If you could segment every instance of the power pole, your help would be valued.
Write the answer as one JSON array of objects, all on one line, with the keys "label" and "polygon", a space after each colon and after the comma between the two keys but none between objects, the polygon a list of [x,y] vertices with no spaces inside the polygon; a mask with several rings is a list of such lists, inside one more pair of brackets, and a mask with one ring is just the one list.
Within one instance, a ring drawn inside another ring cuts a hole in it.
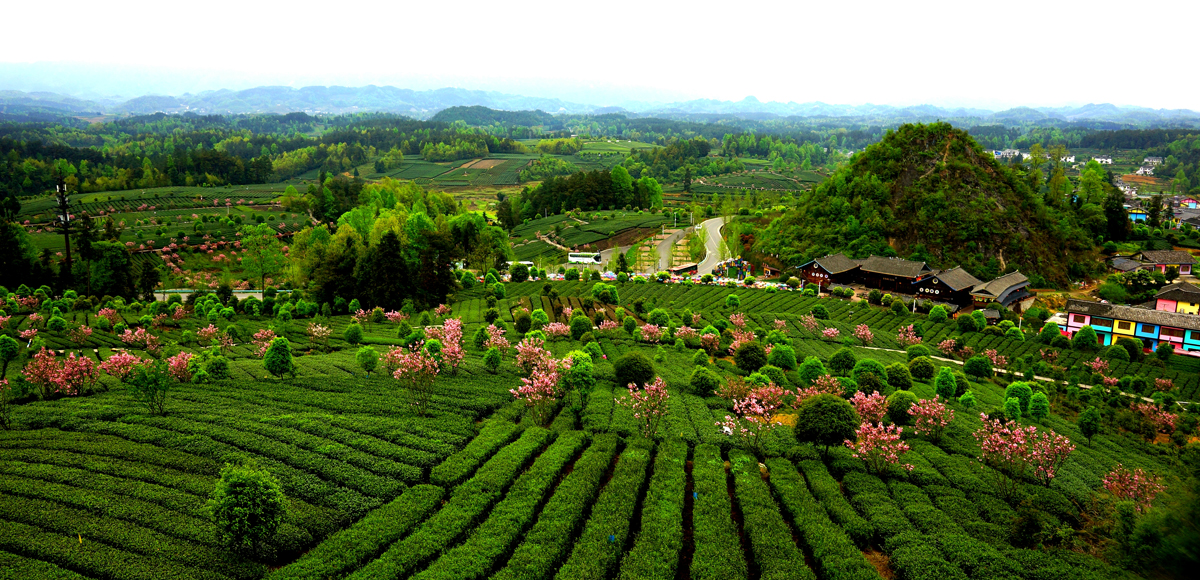
[{"label": "power pole", "polygon": [[72,262],[70,236],[70,223],[69,202],[64,179],[60,176],[57,177],[56,192],[58,203],[59,215],[58,217],[63,233],[65,244],[65,264],[60,273],[64,291],[72,284]]}]

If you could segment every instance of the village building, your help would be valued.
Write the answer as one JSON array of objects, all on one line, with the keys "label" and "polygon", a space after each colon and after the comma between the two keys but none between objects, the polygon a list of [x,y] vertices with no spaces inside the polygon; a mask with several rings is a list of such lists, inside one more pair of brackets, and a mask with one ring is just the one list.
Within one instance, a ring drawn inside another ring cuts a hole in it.
[{"label": "village building", "polygon": [[1200,288],[1186,282],[1177,282],[1161,289],[1155,296],[1153,303],[1154,309],[1169,312],[1192,314],[1200,314]]},{"label": "village building", "polygon": [[1143,175],[1152,176],[1154,173],[1154,167],[1149,165],[1143,165],[1137,169],[1135,173],[1138,175]]},{"label": "village building", "polygon": [[1112,164],[1113,160],[1112,160],[1111,156],[1105,155],[1099,155],[1101,156],[1096,156],[1091,159],[1101,164]]},{"label": "village building", "polygon": [[1026,289],[1029,284],[1029,278],[1017,271],[999,277],[989,282],[977,284],[970,292],[975,306],[980,307],[993,302],[998,303],[1007,308],[1011,308],[1014,303],[1021,302],[1033,296]]},{"label": "village building", "polygon": [[914,284],[926,276],[933,273],[926,263],[898,258],[892,258],[877,256],[872,256],[861,262],[858,272],[858,281],[869,288],[874,288],[887,292],[896,292],[906,294],[911,294],[915,291]]},{"label": "village building", "polygon": [[972,303],[971,290],[982,282],[959,267],[947,270],[941,270],[922,278],[914,284],[914,292],[918,298],[939,302],[943,302],[963,306],[968,306]]},{"label": "village building", "polygon": [[1191,254],[1185,251],[1167,250],[1143,250],[1132,257],[1141,262],[1145,268],[1165,273],[1168,267],[1175,266],[1180,275],[1190,275],[1195,259]]},{"label": "village building", "polygon": [[1200,202],[1193,198],[1189,197],[1185,197],[1178,200],[1178,206],[1184,208],[1195,209],[1200,207]]},{"label": "village building", "polygon": [[1127,257],[1115,256],[1111,260],[1111,268],[1118,272],[1131,272],[1142,268],[1143,264],[1140,262]]},{"label": "village building", "polygon": [[801,275],[806,283],[817,284],[827,288],[832,284],[848,284],[855,281],[860,262],[849,258],[842,254],[838,253],[813,260],[801,266]]},{"label": "village building", "polygon": [[1171,344],[1177,353],[1200,357],[1200,316],[1145,308],[1074,299],[1069,299],[1067,305],[1067,321],[1066,334],[1071,337],[1085,326],[1092,326],[1101,345],[1111,345],[1124,336],[1140,341],[1144,350],[1152,351],[1162,343]]},{"label": "village building", "polygon": [[1155,166],[1162,164],[1164,162],[1164,158],[1160,157],[1145,157],[1144,163],[1148,165]]}]

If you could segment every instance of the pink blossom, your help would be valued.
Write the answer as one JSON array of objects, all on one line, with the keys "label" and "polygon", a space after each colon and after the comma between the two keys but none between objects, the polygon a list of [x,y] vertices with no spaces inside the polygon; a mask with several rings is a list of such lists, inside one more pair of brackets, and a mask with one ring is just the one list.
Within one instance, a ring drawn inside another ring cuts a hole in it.
[{"label": "pink blossom", "polygon": [[851,450],[853,458],[862,459],[866,463],[869,471],[877,474],[882,473],[892,465],[898,465],[903,469],[911,472],[915,467],[910,464],[900,464],[900,456],[910,450],[909,446],[900,439],[903,429],[895,425],[874,424],[869,422],[863,422],[856,433],[856,441],[844,440],[845,446]]},{"label": "pink blossom", "polygon": [[839,337],[840,333],[839,329],[835,327],[831,327],[823,329],[822,333],[825,339],[831,340],[835,340]]},{"label": "pink blossom", "polygon": [[544,328],[545,332],[551,337],[558,338],[566,337],[570,335],[570,329],[567,324],[558,322],[548,324]]},{"label": "pink blossom", "polygon": [[488,337],[484,345],[485,350],[493,348],[498,348],[502,357],[506,354],[511,345],[508,340],[504,338],[506,330],[491,324],[486,329]]},{"label": "pink blossom", "polygon": [[571,318],[574,312],[574,309],[570,307],[564,307],[562,310],[562,317],[568,320]]},{"label": "pink blossom", "polygon": [[795,406],[798,406],[809,398],[822,394],[831,394],[839,397],[843,395],[844,389],[838,379],[828,374],[818,377],[811,386],[796,390]]},{"label": "pink blossom", "polygon": [[881,423],[887,411],[886,397],[877,391],[869,395],[859,390],[850,400],[864,423]]},{"label": "pink blossom", "polygon": [[1109,365],[1107,361],[1103,360],[1098,357],[1091,361],[1085,361],[1083,364],[1092,370],[1093,373],[1097,373],[1102,375],[1106,375],[1109,369]]},{"label": "pink blossom", "polygon": [[0,315],[0,329],[3,329],[11,318],[11,316],[8,316]]},{"label": "pink blossom", "polygon": [[715,353],[719,347],[720,339],[718,335],[710,333],[701,335],[700,340],[702,348],[711,354]]},{"label": "pink blossom", "polygon": [[385,312],[385,317],[390,323],[398,324],[408,318],[408,315],[402,312],[393,310]]},{"label": "pink blossom", "polygon": [[926,399],[918,401],[911,406],[908,412],[915,420],[914,430],[919,434],[927,435],[935,442],[940,440],[945,428],[954,420],[954,411],[941,402],[936,394],[933,399]]},{"label": "pink blossom", "polygon": [[[762,435],[781,424],[774,420],[774,412],[782,403],[787,392],[773,384],[750,390],[743,397],[733,399],[734,416],[727,415],[723,421],[715,423],[728,435],[738,436],[758,450]],[[731,381],[725,393],[736,397],[735,391],[738,386]]]},{"label": "pink blossom", "polygon": [[743,329],[745,327],[746,323],[745,315],[742,313],[734,313],[729,315],[729,320],[733,325],[739,329]]},{"label": "pink blossom", "polygon": [[937,349],[945,355],[950,356],[954,355],[957,350],[958,346],[956,341],[952,339],[945,339],[937,345]]},{"label": "pink blossom", "polygon": [[697,330],[691,327],[685,325],[678,328],[675,334],[676,338],[681,338],[687,340],[696,339],[699,334]]},{"label": "pink blossom", "polygon": [[524,374],[529,375],[537,368],[550,366],[553,360],[552,353],[544,348],[543,349],[544,341],[537,337],[527,337],[518,343],[517,348],[517,353],[516,364]]},{"label": "pink blossom", "polygon": [[32,341],[36,337],[38,333],[38,329],[31,328],[18,332],[21,339],[28,342]]},{"label": "pink blossom", "polygon": [[904,347],[915,345],[920,343],[922,339],[917,335],[914,325],[910,324],[899,329],[897,333],[897,342]]},{"label": "pink blossom", "polygon": [[[69,332],[69,339],[73,342],[80,345],[84,343],[89,339],[93,332],[92,329],[86,326],[81,326]],[[1,323],[0,327],[2,327]]]},{"label": "pink blossom", "polygon": [[152,334],[145,329],[140,327],[135,330],[127,329],[118,338],[124,343],[128,345],[138,346],[155,355],[161,348],[158,337]]},{"label": "pink blossom", "polygon": [[423,349],[423,344],[418,344],[413,349],[396,353],[396,349],[388,355],[393,355],[394,361],[396,368],[392,374],[403,386],[409,390],[413,398],[412,404],[417,407],[420,412],[424,413],[432,396],[432,385],[439,371],[439,363],[436,358]]},{"label": "pink blossom", "polygon": [[43,398],[55,393],[70,395],[77,395],[83,387],[94,384],[98,377],[94,362],[89,358],[78,356],[72,352],[59,365],[53,352],[43,347],[26,366],[23,372],[28,382],[36,386]]},{"label": "pink blossom", "polygon": [[729,352],[731,355],[736,353],[739,348],[745,344],[755,340],[755,335],[753,331],[734,329],[729,329],[734,338],[730,345]]},{"label": "pink blossom", "polygon": [[[522,385],[516,389],[511,389],[510,393],[519,400],[525,401],[527,407],[531,408],[534,422],[539,425],[543,425],[549,422],[551,414],[560,396],[558,387],[560,377],[557,365],[550,364],[536,366],[527,378],[521,378]],[[519,352],[522,347],[518,345]]]},{"label": "pink blossom", "polygon": [[785,320],[780,319],[776,319],[774,322],[775,329],[782,332],[786,332],[787,324]]},{"label": "pink blossom", "polygon": [[444,304],[440,304],[435,310],[435,314],[439,317],[443,317],[449,315],[451,312],[451,308]]},{"label": "pink blossom", "polygon": [[997,350],[993,349],[985,350],[984,354],[991,362],[992,366],[1002,368],[1008,365],[1007,357],[999,354]]},{"label": "pink blossom", "polygon": [[1155,378],[1155,389],[1158,391],[1171,391],[1174,387],[1173,380],[1166,378]]},{"label": "pink blossom", "polygon": [[1135,401],[1131,406],[1132,411],[1142,416],[1142,418],[1154,425],[1157,431],[1165,433],[1170,433],[1174,431],[1178,420],[1178,415],[1167,412],[1154,403],[1138,402]]},{"label": "pink blossom", "polygon": [[115,353],[105,360],[100,365],[100,369],[121,381],[124,382],[135,367],[147,361],[127,352],[122,351]]},{"label": "pink blossom", "polygon": [[612,320],[606,320],[601,321],[598,328],[601,333],[610,336],[621,326],[618,323]]},{"label": "pink blossom", "polygon": [[266,352],[271,344],[277,336],[272,329],[261,329],[252,336],[252,343],[257,347],[258,347],[255,354],[260,358],[264,357]]},{"label": "pink blossom", "polygon": [[41,323],[44,319],[42,315],[37,313],[30,313],[27,318],[30,326],[31,327]]},{"label": "pink blossom", "polygon": [[809,332],[815,334],[819,327],[819,323],[813,314],[810,313],[800,318],[800,325]]},{"label": "pink blossom", "polygon": [[629,391],[628,397],[617,399],[617,403],[630,408],[634,417],[639,423],[640,431],[644,437],[651,438],[656,434],[659,422],[668,411],[667,402],[669,398],[669,394],[662,377],[656,377],[653,382],[640,387],[635,383],[629,383],[627,387]]},{"label": "pink blossom", "polygon": [[648,323],[641,326],[642,339],[644,342],[651,343],[659,343],[663,335],[664,330],[660,326]]},{"label": "pink blossom", "polygon": [[1149,509],[1154,498],[1166,489],[1159,478],[1149,475],[1140,468],[1130,470],[1118,463],[1105,477],[1102,484],[1104,488],[1116,498],[1134,502],[1138,512],[1144,513]]},{"label": "pink blossom", "polygon": [[1006,497],[1015,492],[1018,481],[1026,477],[1031,477],[1048,486],[1074,448],[1070,440],[1052,431],[1040,432],[1033,426],[1022,428],[1017,422],[1000,419],[992,419],[981,413],[983,424],[973,435],[980,445],[980,462],[992,468],[997,478],[997,485]]},{"label": "pink blossom", "polygon": [[866,324],[858,324],[855,329],[854,333],[854,337],[861,341],[864,346],[871,344],[873,341],[873,334]]},{"label": "pink blossom", "polygon": [[188,364],[194,355],[187,352],[181,352],[167,359],[168,365],[168,374],[175,380],[181,383],[187,383],[192,381],[192,372]]}]

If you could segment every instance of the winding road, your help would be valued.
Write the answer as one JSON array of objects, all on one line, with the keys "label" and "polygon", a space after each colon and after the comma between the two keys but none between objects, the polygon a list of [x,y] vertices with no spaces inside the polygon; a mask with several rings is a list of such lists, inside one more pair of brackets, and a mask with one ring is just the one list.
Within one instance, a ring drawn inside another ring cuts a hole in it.
[{"label": "winding road", "polygon": [[715,266],[720,260],[720,244],[723,242],[720,231],[724,223],[724,217],[717,217],[705,221],[700,224],[705,232],[706,257],[699,263],[698,271],[698,275],[711,274]]}]

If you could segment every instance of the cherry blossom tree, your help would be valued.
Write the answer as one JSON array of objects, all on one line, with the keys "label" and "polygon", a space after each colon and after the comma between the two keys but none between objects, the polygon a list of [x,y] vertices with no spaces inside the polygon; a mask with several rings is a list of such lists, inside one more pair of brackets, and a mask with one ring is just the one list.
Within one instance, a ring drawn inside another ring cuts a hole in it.
[{"label": "cherry blossom tree", "polygon": [[1172,379],[1164,378],[1155,378],[1155,389],[1158,391],[1169,391],[1174,388],[1174,384]]},{"label": "cherry blossom tree", "polygon": [[264,357],[273,340],[278,337],[272,329],[261,329],[253,335],[252,342],[257,348],[255,352],[256,356],[260,358]]},{"label": "cherry blossom tree", "polygon": [[733,398],[733,407],[734,415],[726,415],[725,420],[715,423],[728,435],[739,437],[754,449],[761,452],[761,437],[781,424],[773,420],[775,412],[782,404],[786,391],[770,383],[768,386],[748,390],[744,398]]},{"label": "cherry blossom tree", "polygon": [[899,329],[897,333],[897,342],[902,346],[906,347],[918,344],[923,340],[917,334],[914,325],[910,324]]},{"label": "cherry blossom tree", "polygon": [[704,334],[700,336],[701,347],[704,349],[710,354],[715,354],[719,347],[720,339],[718,335],[714,334]]},{"label": "cherry blossom tree", "polygon": [[189,367],[189,363],[194,356],[188,352],[181,352],[167,359],[167,367],[168,373],[173,380],[182,383],[188,383],[192,381],[193,373]]},{"label": "cherry blossom tree", "polygon": [[452,310],[451,307],[445,304],[440,304],[435,310],[435,314],[439,317],[444,317],[450,314]]},{"label": "cherry blossom tree", "polygon": [[408,315],[402,312],[393,310],[385,312],[385,318],[390,322],[394,324],[398,324],[403,321],[408,319]]},{"label": "cherry blossom tree", "polygon": [[646,323],[641,328],[641,337],[642,341],[653,344],[659,343],[663,333],[663,329],[657,325]]},{"label": "cherry blossom tree", "polygon": [[1166,433],[1170,433],[1174,431],[1178,420],[1178,415],[1165,411],[1156,404],[1152,403],[1134,401],[1131,405],[1131,410],[1135,413],[1139,414],[1142,418],[1155,426],[1156,431]]},{"label": "cherry blossom tree", "polygon": [[[611,337],[620,326],[616,321],[606,319],[600,322],[598,329],[603,335]],[[569,333],[569,326],[568,331]]]},{"label": "cherry blossom tree", "polygon": [[800,318],[800,324],[804,329],[810,333],[815,334],[819,328],[820,324],[812,313],[809,313]]},{"label": "cherry blossom tree", "polygon": [[841,397],[845,390],[839,380],[831,375],[827,374],[819,377],[809,386],[805,388],[796,390],[794,406],[798,407],[807,399],[820,394],[831,394]]},{"label": "cherry blossom tree", "polygon": [[94,331],[89,327],[85,326],[81,326],[69,332],[68,338],[74,343],[78,345],[82,345],[90,338]]},{"label": "cherry blossom tree", "polygon": [[158,337],[149,332],[144,328],[140,327],[135,330],[127,329],[118,338],[127,345],[138,347],[157,356],[161,348]]},{"label": "cherry blossom tree", "polygon": [[1139,513],[1145,513],[1149,509],[1154,498],[1166,489],[1159,478],[1149,475],[1140,468],[1131,470],[1118,463],[1103,479],[1103,487],[1116,498],[1134,502],[1136,509]]},{"label": "cherry blossom tree", "polygon": [[491,323],[486,329],[488,337],[483,346],[485,351],[493,347],[498,348],[502,357],[506,354],[511,346],[508,340],[504,337],[505,329],[498,327]]},{"label": "cherry blossom tree", "polygon": [[137,366],[146,362],[145,360],[141,358],[124,351],[120,351],[115,353],[100,363],[99,368],[107,374],[116,378],[122,382],[126,381],[133,369]]},{"label": "cherry blossom tree", "polygon": [[98,378],[93,361],[85,357],[79,357],[70,352],[60,365],[53,351],[43,348],[34,355],[23,371],[26,380],[37,388],[40,396],[44,399],[55,393],[70,395],[78,394],[82,387],[93,384]]},{"label": "cherry blossom tree", "polygon": [[523,400],[531,411],[532,417],[536,424],[543,425],[548,424],[559,399],[559,391],[558,387],[560,376],[557,365],[551,364],[539,365],[532,369],[530,376],[521,378],[522,385],[516,389],[509,390],[517,399]]},{"label": "cherry blossom tree", "polygon": [[21,331],[18,333],[21,339],[29,343],[38,336],[38,329],[34,328],[31,328]]},{"label": "cherry blossom tree", "polygon": [[862,342],[863,346],[866,346],[872,343],[874,337],[872,332],[866,324],[858,324],[855,329],[854,333],[854,337]]},{"label": "cherry blossom tree", "polygon": [[730,355],[734,355],[742,345],[755,340],[755,335],[753,331],[734,329],[729,330],[733,336],[733,340],[730,345],[729,350]]},{"label": "cherry blossom tree", "polygon": [[669,394],[662,377],[656,377],[654,381],[641,388],[635,383],[628,384],[629,396],[617,400],[618,404],[630,407],[634,417],[638,421],[641,433],[644,437],[653,438],[657,431],[660,420],[668,411],[667,402],[669,398]]},{"label": "cherry blossom tree", "polygon": [[457,373],[458,368],[465,356],[465,352],[462,346],[463,325],[460,318],[449,318],[444,321],[440,334],[440,339],[442,343],[442,361],[452,375]]},{"label": "cherry blossom tree", "polygon": [[685,325],[678,328],[675,334],[676,338],[680,338],[686,340],[694,340],[699,336],[699,332],[693,328]]},{"label": "cherry blossom tree", "polygon": [[835,327],[830,327],[822,330],[822,334],[825,339],[830,340],[837,340],[840,335],[840,330]]},{"label": "cherry blossom tree", "polygon": [[[328,341],[333,332],[331,327],[312,322],[307,327],[306,332],[309,337],[310,343],[313,347],[321,346],[323,350],[328,350]],[[267,340],[266,344],[269,344],[270,340]]]},{"label": "cherry blossom tree", "polygon": [[197,338],[205,343],[211,344],[221,332],[219,328],[210,323],[207,327],[199,329],[197,332]]},{"label": "cherry blossom tree", "polygon": [[570,336],[570,328],[567,324],[559,322],[554,322],[547,325],[543,328],[547,335],[553,338],[564,338]]},{"label": "cherry blossom tree", "polygon": [[913,404],[907,412],[914,418],[914,430],[919,434],[929,436],[932,441],[936,442],[940,441],[945,429],[954,419],[954,411],[940,401],[940,396],[936,395],[933,399],[923,399]]},{"label": "cherry blossom tree", "polygon": [[885,425],[868,422],[863,422],[856,432],[856,441],[844,440],[845,446],[851,450],[853,457],[864,461],[869,471],[876,474],[882,474],[892,466],[898,465],[903,469],[911,472],[915,467],[911,464],[900,464],[900,456],[908,451],[909,447],[901,438],[902,428],[895,425]]},{"label": "cherry blossom tree", "polygon": [[0,316],[0,329],[4,329],[11,318],[11,316],[1,315]]},{"label": "cherry blossom tree", "polygon": [[869,395],[859,390],[850,400],[864,423],[881,423],[887,412],[887,404],[885,396],[876,391]]},{"label": "cherry blossom tree", "polygon": [[1103,375],[1107,375],[1109,370],[1109,363],[1097,357],[1091,361],[1085,361],[1083,364],[1089,368],[1093,373],[1097,373]]},{"label": "cherry blossom tree", "polygon": [[416,407],[419,413],[424,414],[427,410],[432,394],[432,386],[439,372],[439,364],[437,358],[424,350],[423,343],[415,345],[412,349],[400,354],[397,361],[397,367],[393,375],[410,393],[412,397],[412,405]]},{"label": "cherry blossom tree", "polygon": [[529,375],[539,366],[549,366],[549,363],[552,359],[552,353],[544,348],[544,341],[537,337],[527,337],[517,344],[517,356],[515,362],[517,366],[524,374]]},{"label": "cherry blossom tree", "polygon": [[992,419],[981,413],[982,425],[973,435],[980,445],[980,462],[990,467],[997,487],[1006,498],[1016,492],[1018,482],[1025,478],[1032,478],[1048,486],[1057,475],[1057,471],[1075,449],[1068,438],[1059,435],[1052,431],[1040,432],[1033,426],[1022,428],[1017,422],[998,418]]},{"label": "cherry blossom tree", "polygon": [[776,319],[773,323],[776,330],[786,333],[787,329],[787,321],[780,319]]},{"label": "cherry blossom tree", "polygon": [[937,349],[946,356],[952,356],[958,351],[958,345],[956,341],[952,339],[946,339],[937,344]]},{"label": "cherry blossom tree", "polygon": [[746,324],[746,319],[744,313],[734,313],[729,315],[729,320],[736,328],[740,329],[744,329]]}]

